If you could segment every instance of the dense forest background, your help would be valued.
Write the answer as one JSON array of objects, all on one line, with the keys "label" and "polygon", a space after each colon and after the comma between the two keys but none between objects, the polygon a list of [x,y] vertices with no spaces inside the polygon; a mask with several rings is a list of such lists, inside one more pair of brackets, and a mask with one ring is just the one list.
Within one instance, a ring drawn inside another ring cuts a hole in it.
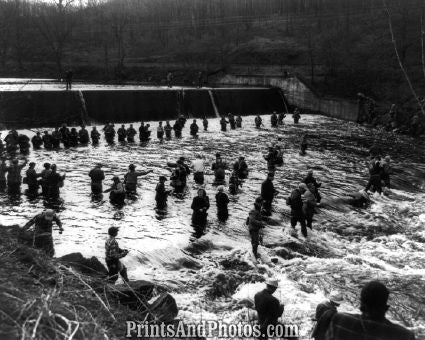
[{"label": "dense forest background", "polygon": [[412,97],[396,57],[389,29],[388,13],[391,18],[400,58],[420,96],[425,78],[423,69],[421,39],[423,35],[421,23],[424,2],[417,0],[120,0],[97,1],[55,0],[39,2],[24,0],[0,0],[0,77],[56,77],[69,68],[73,68],[76,78],[95,80],[143,80],[160,81],[168,71],[174,71],[177,79],[185,80],[196,77],[198,71],[213,74],[219,70],[244,74],[262,65],[276,74],[285,70],[295,73],[324,93],[352,97],[359,91],[379,100],[400,101]]}]

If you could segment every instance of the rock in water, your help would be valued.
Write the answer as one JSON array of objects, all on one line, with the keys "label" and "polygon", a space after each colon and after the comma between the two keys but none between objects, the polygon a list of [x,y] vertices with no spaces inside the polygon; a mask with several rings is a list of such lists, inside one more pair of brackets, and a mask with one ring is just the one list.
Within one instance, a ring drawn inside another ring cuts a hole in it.
[{"label": "rock in water", "polygon": [[146,310],[147,306],[148,306],[147,301],[151,299],[154,295],[154,290],[157,286],[153,283],[143,280],[137,280],[135,281],[131,281],[125,284],[119,285],[114,286],[114,289],[110,293],[117,298],[121,304],[128,306],[132,309],[137,310]]},{"label": "rock in water", "polygon": [[175,319],[178,313],[178,308],[175,299],[168,293],[162,293],[149,307],[149,311],[151,315],[156,322],[169,322]]},{"label": "rock in water", "polygon": [[178,308],[175,299],[169,294],[165,292],[161,293],[157,299],[151,304],[148,302],[154,295],[155,291],[160,290],[164,288],[148,281],[140,280],[132,281],[122,285],[116,285],[109,293],[117,299],[121,304],[126,306],[141,313],[140,318],[149,321],[156,320],[156,322],[168,322],[173,320],[178,314]]},{"label": "rock in water", "polygon": [[74,268],[82,273],[89,275],[96,276],[105,277],[108,275],[108,271],[104,265],[95,257],[91,257],[90,259],[85,258],[81,253],[72,253],[61,257],[58,260],[65,265],[70,266]]}]

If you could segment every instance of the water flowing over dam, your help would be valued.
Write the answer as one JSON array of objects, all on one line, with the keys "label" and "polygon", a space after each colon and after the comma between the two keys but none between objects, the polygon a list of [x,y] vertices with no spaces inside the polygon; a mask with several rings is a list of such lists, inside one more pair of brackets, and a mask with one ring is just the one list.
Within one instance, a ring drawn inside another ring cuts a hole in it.
[{"label": "water flowing over dam", "polygon": [[[181,139],[171,139],[161,143],[154,138],[148,143],[107,145],[103,138],[99,146],[85,146],[54,151],[31,150],[28,160],[36,162],[38,172],[46,161],[57,164],[59,172],[67,174],[61,193],[64,203],[58,210],[66,231],[62,235],[54,232],[57,257],[66,254],[72,249],[88,256],[104,257],[104,244],[109,226],[120,226],[119,243],[123,247],[131,250],[123,260],[129,270],[130,279],[147,279],[167,286],[175,297],[180,310],[179,316],[187,321],[211,319],[229,321],[250,320],[253,310],[238,302],[251,297],[264,287],[264,276],[276,276],[280,281],[280,287],[274,295],[285,304],[284,323],[300,325],[302,339],[306,339],[312,324],[311,317],[317,304],[333,289],[341,290],[345,297],[340,311],[358,312],[359,289],[367,280],[378,279],[386,283],[391,292],[389,318],[414,329],[417,335],[425,335],[424,291],[425,284],[425,141],[370,129],[357,124],[316,115],[303,115],[297,126],[287,117],[283,128],[270,129],[269,116],[263,116],[264,129],[255,129],[253,116],[244,116],[243,129],[221,132],[218,118],[210,119],[209,132],[200,132],[198,139],[190,138],[187,123]],[[197,153],[206,156],[206,190],[211,202],[207,226],[202,237],[197,238],[191,223],[191,203],[197,188],[190,174],[186,196],[169,198],[166,213],[155,211],[155,188],[159,175],[171,175],[166,162],[175,162],[181,155],[192,161]],[[265,228],[263,245],[259,247],[260,263],[253,262],[250,240],[245,221],[267,172],[267,165],[263,157],[268,144],[276,141],[280,136],[285,146],[284,165],[277,170],[274,183],[279,193],[273,204],[272,223]],[[306,174],[307,169],[313,169],[316,177],[322,185],[323,206],[318,210],[309,240],[305,241],[291,236],[289,224],[289,208],[285,202],[287,196]],[[97,163],[103,163],[108,185],[114,173],[124,174],[130,162],[136,164],[138,170],[153,169],[152,173],[140,179],[137,200],[128,200],[119,215],[106,196],[100,201],[91,200],[88,172]],[[373,204],[367,209],[353,208],[344,201],[344,197],[363,188],[367,182],[368,149],[375,143],[391,156],[394,164],[392,179],[393,189],[389,196],[373,196]],[[216,152],[220,152],[229,165],[241,155],[245,156],[250,172],[239,193],[230,197],[229,220],[225,223],[218,222],[214,198],[217,188],[212,186],[213,174],[210,168]],[[16,202],[4,194],[0,194],[0,225],[22,224],[45,207],[42,199],[29,200],[24,194]],[[107,109],[116,99],[107,99],[99,92],[82,90],[90,117],[96,105],[100,105],[94,119],[119,120],[118,107]],[[232,297],[212,297],[212,287],[217,277],[222,273],[228,281]],[[220,112],[226,112],[235,92],[214,90]],[[154,103],[159,111],[175,101],[176,91],[170,90],[160,94],[163,101]],[[299,143],[304,132],[309,134],[309,148],[306,156],[299,155]],[[206,96],[202,103],[210,103],[208,91],[185,90],[185,100],[191,96]],[[139,95],[128,91],[116,92],[126,101]],[[48,94],[59,101],[67,98],[67,93],[52,92]],[[159,101],[158,93],[146,91],[143,96]],[[121,121],[140,120],[140,116],[123,116]],[[276,93],[276,105],[283,105],[281,97]],[[255,96],[261,96],[265,90],[255,90]],[[158,122],[150,122],[153,129]]]},{"label": "water flowing over dam", "polygon": [[174,119],[181,114],[196,118],[209,117],[217,117],[217,115],[230,113],[243,115],[281,111],[286,112],[288,104],[278,88],[231,88],[207,88],[157,87],[131,86],[127,85],[119,86],[76,84],[75,90],[65,91],[57,84],[42,83],[19,86],[15,84],[0,86],[0,121],[6,128],[28,128],[48,126],[53,127],[66,123],[70,125],[89,124],[93,122],[125,122]]}]

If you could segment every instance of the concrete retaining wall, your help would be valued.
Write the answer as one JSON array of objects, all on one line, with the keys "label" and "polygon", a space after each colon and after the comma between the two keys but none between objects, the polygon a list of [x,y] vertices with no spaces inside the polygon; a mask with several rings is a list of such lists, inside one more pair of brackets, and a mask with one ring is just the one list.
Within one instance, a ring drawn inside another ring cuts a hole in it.
[{"label": "concrete retaining wall", "polygon": [[65,91],[52,90],[46,91],[7,91],[0,93],[0,124],[3,123],[8,128],[54,127],[64,123],[71,125],[81,124],[87,118],[96,122],[102,123],[107,121],[124,122],[175,119],[180,112],[191,117],[215,116],[209,92],[212,91],[219,113],[252,114],[284,110],[284,99],[279,89],[259,88],[235,89],[231,88],[207,89],[125,89],[115,90],[107,89],[103,90]]},{"label": "concrete retaining wall", "polygon": [[358,106],[356,102],[342,99],[332,98],[324,98],[317,95],[307,86],[296,77],[288,78],[284,78],[265,76],[241,76],[226,75],[218,82],[224,85],[253,86],[276,87],[281,88],[284,92],[286,98],[291,105],[296,106],[309,111],[318,112],[331,117],[352,121],[357,121],[358,113]]}]

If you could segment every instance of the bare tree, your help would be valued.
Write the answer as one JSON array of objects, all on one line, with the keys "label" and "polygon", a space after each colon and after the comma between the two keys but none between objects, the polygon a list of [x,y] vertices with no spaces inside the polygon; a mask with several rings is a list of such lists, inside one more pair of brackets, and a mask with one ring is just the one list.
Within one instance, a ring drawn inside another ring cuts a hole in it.
[{"label": "bare tree", "polygon": [[12,33],[11,28],[12,24],[11,20],[12,16],[11,15],[13,10],[12,7],[12,3],[9,1],[5,1],[0,3],[0,64],[3,71],[6,67],[6,62],[11,49]]},{"label": "bare tree", "polygon": [[382,0],[383,2],[384,8],[387,15],[388,20],[388,24],[392,42],[395,53],[397,60],[407,82],[411,92],[418,104],[422,114],[425,118],[425,111],[423,106],[415,90],[408,74],[401,58],[399,52],[396,39],[395,38],[393,27],[391,12],[386,0]]},{"label": "bare tree", "polygon": [[108,10],[106,18],[110,25],[112,33],[114,39],[116,44],[117,54],[117,65],[118,69],[122,69],[124,67],[124,63],[126,55],[126,31],[130,22],[130,11],[127,0],[122,0],[109,3]]},{"label": "bare tree", "polygon": [[50,4],[38,3],[37,12],[35,19],[36,25],[39,31],[44,38],[53,53],[59,77],[63,74],[63,61],[65,48],[70,39],[73,30],[75,25],[75,9],[73,5],[74,0],[52,0],[54,5]]}]

